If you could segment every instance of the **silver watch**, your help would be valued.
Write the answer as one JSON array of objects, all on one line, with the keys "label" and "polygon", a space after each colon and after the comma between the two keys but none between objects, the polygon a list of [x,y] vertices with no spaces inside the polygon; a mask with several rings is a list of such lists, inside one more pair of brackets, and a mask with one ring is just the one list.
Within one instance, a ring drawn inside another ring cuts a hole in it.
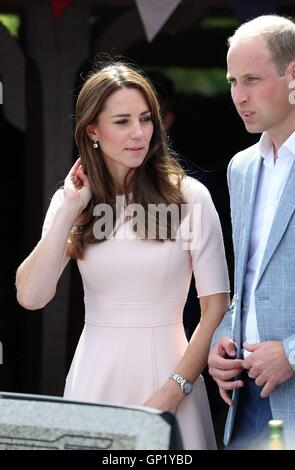
[{"label": "silver watch", "polygon": [[172,373],[169,378],[170,378],[174,380],[178,383],[180,387],[182,392],[186,395],[190,394],[191,393],[193,388],[193,384],[187,380],[186,380],[178,374],[174,373]]}]

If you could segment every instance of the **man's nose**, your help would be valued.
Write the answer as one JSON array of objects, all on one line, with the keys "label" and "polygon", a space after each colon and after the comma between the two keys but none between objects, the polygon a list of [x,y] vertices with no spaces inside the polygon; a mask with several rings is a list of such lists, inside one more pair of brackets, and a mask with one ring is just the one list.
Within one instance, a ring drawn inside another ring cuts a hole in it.
[{"label": "man's nose", "polygon": [[247,102],[248,98],[248,94],[247,91],[244,86],[240,85],[236,85],[234,89],[232,91],[232,98],[235,104],[239,105],[245,102]]}]

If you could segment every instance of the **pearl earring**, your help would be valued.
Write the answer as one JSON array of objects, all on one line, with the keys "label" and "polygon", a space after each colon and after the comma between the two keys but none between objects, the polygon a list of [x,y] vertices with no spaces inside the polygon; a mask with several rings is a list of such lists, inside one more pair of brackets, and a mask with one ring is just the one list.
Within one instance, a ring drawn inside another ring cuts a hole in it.
[{"label": "pearl earring", "polygon": [[97,141],[93,141],[93,148],[96,149],[97,149],[99,145],[98,145]]}]

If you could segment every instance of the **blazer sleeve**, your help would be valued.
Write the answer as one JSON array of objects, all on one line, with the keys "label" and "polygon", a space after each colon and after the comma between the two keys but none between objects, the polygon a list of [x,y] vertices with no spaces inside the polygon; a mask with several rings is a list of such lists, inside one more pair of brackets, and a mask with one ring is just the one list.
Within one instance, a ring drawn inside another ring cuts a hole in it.
[{"label": "blazer sleeve", "polygon": [[235,313],[234,308],[231,303],[230,308],[226,311],[222,320],[220,324],[215,331],[211,342],[211,347],[213,347],[223,335],[231,339],[233,339],[233,325],[234,317]]},{"label": "blazer sleeve", "polygon": [[[215,345],[222,336],[225,336],[233,339],[233,327],[235,312],[235,300],[233,299],[231,304],[229,308],[225,313],[223,318],[220,324],[215,331],[211,343],[211,348]],[[227,170],[227,181],[229,190],[229,194],[231,194],[231,170],[233,159],[229,163]]]}]

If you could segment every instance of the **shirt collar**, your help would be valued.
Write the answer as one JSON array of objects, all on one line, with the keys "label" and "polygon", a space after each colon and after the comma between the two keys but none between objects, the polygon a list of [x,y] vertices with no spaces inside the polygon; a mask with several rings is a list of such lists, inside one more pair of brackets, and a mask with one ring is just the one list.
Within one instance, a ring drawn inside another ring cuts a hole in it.
[{"label": "shirt collar", "polygon": [[[264,165],[268,167],[273,167],[274,163],[273,144],[267,133],[264,132],[261,137],[259,141],[259,146],[260,154],[264,161]],[[278,158],[282,157],[287,154],[291,156],[295,160],[295,130],[286,140],[281,146],[278,151]]]},{"label": "shirt collar", "polygon": [[273,144],[267,133],[263,133],[259,141],[259,146],[260,154],[262,157],[264,161],[264,165],[268,167],[273,167],[274,165]]},{"label": "shirt collar", "polygon": [[280,155],[281,149],[286,149],[288,152],[292,154],[293,158],[295,158],[295,130],[287,139],[284,143],[279,150],[279,153]]}]

